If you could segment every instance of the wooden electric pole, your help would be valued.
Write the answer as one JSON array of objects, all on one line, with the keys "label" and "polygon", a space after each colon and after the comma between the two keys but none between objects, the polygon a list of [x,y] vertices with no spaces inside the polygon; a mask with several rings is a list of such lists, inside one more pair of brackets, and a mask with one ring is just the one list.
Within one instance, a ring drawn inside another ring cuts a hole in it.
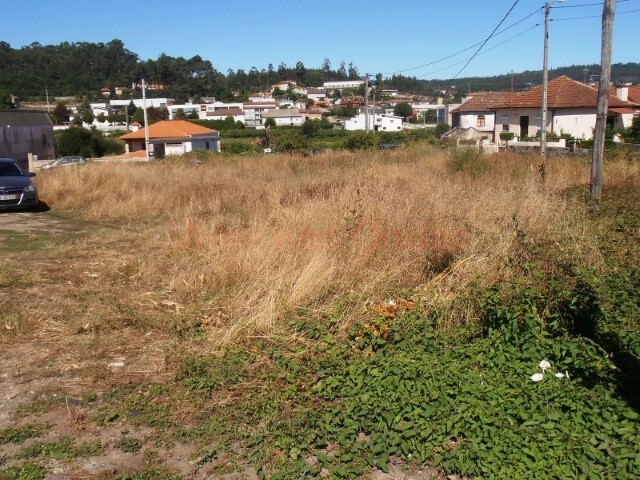
[{"label": "wooden electric pole", "polygon": [[602,23],[601,70],[598,94],[596,120],[594,135],[593,154],[591,168],[590,195],[592,206],[597,207],[600,200],[602,189],[602,170],[604,151],[605,133],[608,107],[609,87],[611,72],[612,35],[613,27],[615,0],[605,0],[603,8]]},{"label": "wooden electric pole", "polygon": [[540,150],[542,161],[540,168],[541,175],[544,181],[545,175],[547,153],[546,138],[547,118],[548,86],[548,48],[549,26],[549,19],[550,7],[549,2],[545,2],[545,20],[544,37],[543,60],[543,90],[541,116],[540,135]]}]

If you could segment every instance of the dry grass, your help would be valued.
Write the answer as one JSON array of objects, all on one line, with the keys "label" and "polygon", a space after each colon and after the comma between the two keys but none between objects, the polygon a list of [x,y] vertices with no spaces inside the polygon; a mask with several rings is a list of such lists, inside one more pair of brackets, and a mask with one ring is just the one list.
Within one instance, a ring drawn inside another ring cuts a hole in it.
[{"label": "dry grass", "polygon": [[[576,257],[594,265],[601,261],[587,226],[585,204],[575,195],[566,195],[569,189],[588,185],[589,165],[587,160],[551,159],[546,183],[539,182],[537,157],[499,156],[487,159],[484,171],[450,173],[450,158],[444,153],[417,148],[391,152],[335,153],[306,158],[287,156],[220,158],[195,162],[187,158],[148,164],[103,164],[38,176],[41,195],[54,212],[74,212],[91,221],[118,226],[131,234],[130,250],[121,253],[121,265],[108,269],[95,281],[121,285],[117,304],[124,308],[128,302],[160,305],[203,322],[213,343],[221,344],[248,336],[273,334],[282,330],[284,318],[299,307],[333,314],[337,298],[343,307],[338,313],[343,327],[357,321],[366,300],[411,294],[427,305],[437,303],[447,308],[446,323],[473,321],[473,312],[456,298],[470,285],[481,287],[514,275],[507,259],[525,261],[523,243],[549,246],[556,256]],[[637,173],[637,167],[621,160],[606,165],[607,182],[617,182]]]}]

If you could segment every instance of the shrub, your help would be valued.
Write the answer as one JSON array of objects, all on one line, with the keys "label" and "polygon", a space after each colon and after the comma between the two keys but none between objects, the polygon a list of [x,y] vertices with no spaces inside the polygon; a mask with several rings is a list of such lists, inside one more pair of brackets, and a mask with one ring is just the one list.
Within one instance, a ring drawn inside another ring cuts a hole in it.
[{"label": "shrub", "polygon": [[345,141],[345,145],[347,149],[354,150],[359,150],[370,149],[374,148],[378,145],[379,141],[378,136],[362,131],[357,131],[349,134]]},{"label": "shrub", "polygon": [[299,132],[297,131],[286,131],[276,136],[274,140],[274,144],[276,151],[290,153],[296,151],[304,151],[308,146],[308,139]]},{"label": "shrub", "polygon": [[260,150],[258,146],[249,143],[241,142],[222,142],[221,148],[223,153],[234,154],[254,153],[258,153]]},{"label": "shrub", "polygon": [[503,140],[508,141],[513,139],[514,137],[514,133],[512,132],[508,132],[508,131],[506,132],[500,132],[499,136],[501,140]]},{"label": "shrub", "polygon": [[463,172],[475,177],[489,170],[492,167],[480,148],[471,147],[458,148],[454,151],[447,163],[447,168],[452,172]]},{"label": "shrub", "polygon": [[107,138],[99,131],[95,129],[89,130],[82,127],[73,127],[55,134],[56,151],[59,156],[72,155],[81,155],[89,158],[94,157],[101,157],[107,154],[119,154],[124,152],[124,145],[118,140],[111,138]]}]

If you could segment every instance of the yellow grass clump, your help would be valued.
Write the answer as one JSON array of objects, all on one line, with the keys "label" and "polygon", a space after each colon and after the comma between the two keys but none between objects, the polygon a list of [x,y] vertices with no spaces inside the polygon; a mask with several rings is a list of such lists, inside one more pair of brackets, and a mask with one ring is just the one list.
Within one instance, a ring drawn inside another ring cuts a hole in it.
[{"label": "yellow grass clump", "polygon": [[[576,257],[595,264],[600,261],[591,232],[586,226],[587,211],[583,199],[569,193],[574,186],[585,190],[589,175],[588,160],[551,158],[548,163],[546,181],[542,184],[538,171],[539,158],[508,155],[481,158],[483,169],[451,168],[452,157],[448,153],[417,147],[394,151],[346,152],[303,157],[290,156],[216,157],[197,162],[185,157],[137,164],[99,163],[84,168],[38,175],[41,196],[54,211],[71,212],[92,221],[117,225],[142,234],[134,238],[153,239],[153,248],[132,241],[130,253],[137,257],[131,295],[141,295],[152,287],[168,292],[197,317],[211,319],[207,329],[213,341],[222,343],[253,335],[268,335],[281,330],[285,319],[297,307],[340,316],[340,325],[345,327],[358,320],[366,301],[409,294],[427,306],[437,303],[445,308],[448,323],[473,321],[473,312],[455,299],[471,285],[480,287],[508,279],[512,272],[508,259],[526,262],[526,244],[544,245],[556,257]],[[605,169],[612,182],[629,174],[629,164],[615,161]],[[338,299],[342,309],[334,309]]]}]

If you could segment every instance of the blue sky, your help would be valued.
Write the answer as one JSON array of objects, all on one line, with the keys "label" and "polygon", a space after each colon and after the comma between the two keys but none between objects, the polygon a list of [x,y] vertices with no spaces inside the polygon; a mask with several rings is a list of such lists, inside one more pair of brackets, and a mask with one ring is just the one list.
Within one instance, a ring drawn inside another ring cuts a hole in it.
[{"label": "blue sky", "polygon": [[[291,67],[301,60],[307,68],[319,68],[327,57],[335,69],[344,61],[356,65],[360,73],[382,73],[385,77],[397,73],[427,79],[496,75],[543,68],[543,0],[398,0],[394,1],[366,0],[279,1],[275,2],[247,0],[135,1],[111,0],[107,2],[79,1],[24,0],[11,2],[0,35],[0,39],[17,49],[35,42],[47,45],[69,42],[107,42],[116,38],[143,60],[156,58],[162,53],[172,56],[189,58],[198,55],[212,62],[216,69],[226,74],[229,69],[266,68],[271,62],[276,69],[281,62]],[[602,0],[552,1],[549,43],[549,64],[551,68],[570,65],[600,63]],[[638,31],[640,24],[640,0],[618,0],[614,25],[613,58],[614,63],[639,62]],[[515,3],[515,7],[480,53],[458,74],[460,70]]]}]

